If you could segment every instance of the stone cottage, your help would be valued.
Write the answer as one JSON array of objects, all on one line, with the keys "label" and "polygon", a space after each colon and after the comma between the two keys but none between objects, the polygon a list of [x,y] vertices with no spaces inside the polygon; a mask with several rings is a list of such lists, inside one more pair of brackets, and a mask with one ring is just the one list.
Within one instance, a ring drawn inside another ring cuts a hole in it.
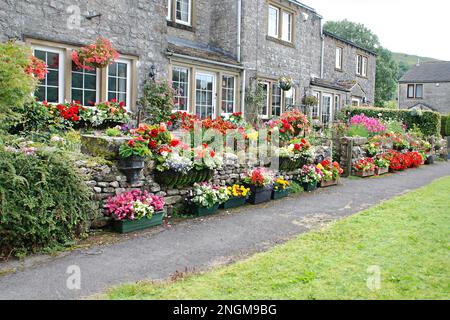
[{"label": "stone cottage", "polygon": [[446,114],[450,113],[450,62],[442,61],[419,63],[406,73],[399,81],[399,95],[398,99],[400,108],[409,109],[416,107],[426,110],[431,110]]},{"label": "stone cottage", "polygon": [[[371,104],[374,100],[376,57],[374,53],[337,36],[322,31],[322,18],[314,9],[295,0],[137,0],[89,1],[47,0],[3,1],[0,16],[0,40],[16,39],[31,46],[35,55],[47,62],[50,71],[37,92],[38,99],[53,102],[68,100],[79,100],[85,105],[114,98],[125,103],[130,110],[136,110],[136,102],[141,95],[144,82],[150,78],[170,79],[177,90],[176,109],[197,114],[202,117],[214,117],[240,111],[246,113],[246,97],[257,84],[263,89],[264,103],[258,113],[261,118],[276,116],[292,106],[301,106],[304,97],[314,95],[320,101],[310,111],[314,117],[328,124],[343,105]],[[106,69],[89,72],[76,69],[71,60],[72,50],[93,42],[99,35],[109,39],[121,54],[121,58]],[[279,76],[290,76],[296,81],[291,91],[282,91],[277,84]]]}]

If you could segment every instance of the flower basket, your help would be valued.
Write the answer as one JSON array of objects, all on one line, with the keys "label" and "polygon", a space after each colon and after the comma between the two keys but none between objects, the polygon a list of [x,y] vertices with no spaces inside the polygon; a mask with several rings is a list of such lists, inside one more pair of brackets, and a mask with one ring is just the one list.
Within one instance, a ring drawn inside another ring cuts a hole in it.
[{"label": "flower basket", "polygon": [[338,180],[336,179],[328,181],[322,180],[321,184],[320,182],[320,187],[322,188],[331,187],[329,186],[334,186],[338,185]]},{"label": "flower basket", "polygon": [[131,220],[127,219],[123,220],[114,220],[113,227],[113,231],[123,234],[138,231],[150,228],[156,226],[162,225],[164,216],[165,215],[164,211],[160,211],[162,212],[157,212],[152,215],[151,219],[145,217],[138,220]]},{"label": "flower basket", "polygon": [[370,177],[375,175],[375,170],[370,170],[372,171],[356,171],[356,176],[363,178]]},{"label": "flower basket", "polygon": [[286,190],[278,190],[280,191],[274,190],[272,192],[272,200],[276,200],[284,198],[289,196],[289,189],[284,189]]},{"label": "flower basket", "polygon": [[318,186],[318,183],[316,182],[312,182],[314,183],[302,183],[302,186],[306,193],[307,192],[312,192],[316,190]]},{"label": "flower basket", "polygon": [[216,213],[219,208],[219,204],[215,204],[214,206],[208,208],[204,207],[201,207],[196,205],[192,205],[191,208],[191,213],[197,216],[207,216]]},{"label": "flower basket", "polygon": [[234,198],[230,198],[228,201],[221,205],[221,208],[224,209],[230,209],[243,206],[246,204],[247,200],[245,197],[232,197]]},{"label": "flower basket", "polygon": [[254,205],[263,203],[268,202],[271,200],[272,193],[272,189],[270,188],[259,187],[251,186],[247,186],[251,189],[251,194],[248,200],[248,202]]},{"label": "flower basket", "polygon": [[140,180],[142,170],[144,169],[145,165],[145,159],[144,157],[136,156],[132,156],[130,157],[121,159],[119,165],[119,170],[123,172],[127,178],[127,182],[131,184],[134,184]]},{"label": "flower basket", "polygon": [[389,173],[389,168],[387,167],[385,168],[377,168],[376,170],[376,174],[379,176]]}]

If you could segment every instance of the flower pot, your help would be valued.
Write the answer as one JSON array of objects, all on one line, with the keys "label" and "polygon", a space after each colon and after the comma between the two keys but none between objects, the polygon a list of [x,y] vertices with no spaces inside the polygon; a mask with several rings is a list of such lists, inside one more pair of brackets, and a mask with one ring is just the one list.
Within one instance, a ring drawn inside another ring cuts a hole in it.
[{"label": "flower pot", "polygon": [[427,160],[425,162],[426,165],[429,165],[434,164],[435,160],[435,155],[429,155],[428,157],[427,155]]},{"label": "flower pot", "polygon": [[316,190],[318,185],[317,181],[312,183],[302,183],[302,186],[305,192],[312,192]]},{"label": "flower pot", "polygon": [[376,174],[379,176],[389,173],[389,168],[379,168],[376,170]]},{"label": "flower pot", "polygon": [[258,204],[268,202],[271,200],[272,193],[272,189],[271,188],[257,187],[253,186],[249,186],[250,190],[251,190],[251,194],[248,200],[249,203],[254,204]]},{"label": "flower pot", "polygon": [[144,157],[136,156],[131,156],[133,157],[125,158],[121,159],[119,163],[119,170],[123,172],[127,178],[127,182],[131,184],[134,184],[140,180],[141,174],[142,171],[145,165],[145,159]]},{"label": "flower pot", "polygon": [[325,181],[323,180],[320,185],[321,188],[324,188],[332,186],[338,185],[338,181],[337,179],[335,180]]},{"label": "flower pot", "polygon": [[200,207],[196,205],[192,205],[191,210],[192,214],[193,214],[197,216],[205,216],[214,214],[219,208],[219,204],[215,204],[214,206],[208,208],[202,207]]},{"label": "flower pot", "polygon": [[363,178],[370,177],[370,176],[374,176],[375,174],[375,170],[371,170],[373,171],[356,171],[356,176]]},{"label": "flower pot", "polygon": [[138,220],[115,220],[113,223],[113,230],[119,233],[123,234],[132,232],[147,229],[156,226],[162,225],[164,216],[165,215],[164,210],[160,212],[156,212],[153,214],[151,219],[145,217]]},{"label": "flower pot", "polygon": [[273,190],[272,193],[272,200],[276,200],[284,198],[289,196],[289,189],[284,189],[286,190]]},{"label": "flower pot", "polygon": [[292,85],[290,83],[282,81],[279,81],[278,84],[280,88],[284,91],[289,91],[292,87]]},{"label": "flower pot", "polygon": [[234,197],[232,198],[231,198],[226,202],[220,206],[223,209],[229,209],[238,207],[243,206],[246,204],[247,199],[243,197]]}]

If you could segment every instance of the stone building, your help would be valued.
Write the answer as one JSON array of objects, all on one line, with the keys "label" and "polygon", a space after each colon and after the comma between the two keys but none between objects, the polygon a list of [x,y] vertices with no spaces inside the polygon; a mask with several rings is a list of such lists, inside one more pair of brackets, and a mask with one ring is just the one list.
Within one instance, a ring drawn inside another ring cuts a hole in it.
[{"label": "stone building", "polygon": [[[17,39],[31,46],[35,55],[47,62],[50,72],[37,93],[38,99],[53,102],[68,100],[79,100],[85,105],[114,98],[125,102],[129,109],[136,110],[136,102],[142,93],[143,84],[152,76],[173,81],[173,85],[178,91],[176,99],[177,109],[197,114],[202,117],[213,117],[240,111],[247,112],[246,97],[258,84],[264,91],[264,104],[257,112],[262,119],[276,116],[292,106],[301,106],[304,96],[316,95],[319,102],[311,111],[314,117],[328,123],[343,105],[370,103],[374,100],[376,57],[373,53],[350,42],[322,31],[322,17],[312,8],[294,0],[137,0],[89,1],[47,0],[3,1],[0,16],[0,40]],[[111,41],[121,54],[121,59],[106,69],[89,72],[75,69],[71,60],[72,50],[93,42],[99,35]],[[290,76],[296,81],[291,91],[282,91],[277,84],[279,76]]]},{"label": "stone building", "polygon": [[419,63],[406,73],[399,81],[399,95],[398,99],[400,108],[409,109],[416,107],[426,110],[431,110],[446,114],[450,113],[450,62],[440,61],[432,62]]}]

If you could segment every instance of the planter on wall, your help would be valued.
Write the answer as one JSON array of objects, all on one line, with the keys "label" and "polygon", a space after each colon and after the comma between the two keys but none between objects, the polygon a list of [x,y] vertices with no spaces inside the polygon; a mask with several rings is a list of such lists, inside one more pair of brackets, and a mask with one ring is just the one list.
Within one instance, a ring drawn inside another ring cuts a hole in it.
[{"label": "planter on wall", "polygon": [[113,223],[113,230],[119,233],[123,234],[142,230],[150,228],[156,226],[162,225],[163,219],[165,214],[163,210],[162,212],[157,212],[153,214],[151,220],[146,217],[136,220],[115,220]]},{"label": "planter on wall", "polygon": [[247,186],[250,188],[251,192],[248,202],[255,205],[263,203],[268,202],[271,200],[272,193],[272,189],[270,188],[259,187],[251,186]]},{"label": "planter on wall", "polygon": [[123,172],[127,178],[127,182],[131,184],[133,184],[139,181],[141,176],[141,173],[144,168],[145,164],[145,159],[144,157],[136,156],[131,156],[133,157],[125,158],[121,159],[119,163],[119,170]]},{"label": "planter on wall", "polygon": [[231,198],[226,202],[220,206],[223,209],[228,209],[240,207],[245,205],[247,201],[247,198],[241,197],[234,197],[232,198]]},{"label": "planter on wall", "polygon": [[286,190],[273,190],[272,195],[272,200],[276,200],[284,198],[289,196],[289,189],[284,189]]},{"label": "planter on wall", "polygon": [[215,204],[214,206],[207,208],[194,205],[192,205],[191,210],[192,214],[196,215],[197,216],[204,216],[211,215],[215,213],[216,213],[219,208],[219,204]]},{"label": "planter on wall", "polygon": [[162,172],[156,171],[155,174],[155,181],[159,184],[166,187],[170,188],[179,187],[186,187],[191,186],[196,183],[206,182],[212,179],[214,171],[209,169],[203,169],[199,170],[193,169],[187,173],[182,173],[171,170],[166,171]]}]

